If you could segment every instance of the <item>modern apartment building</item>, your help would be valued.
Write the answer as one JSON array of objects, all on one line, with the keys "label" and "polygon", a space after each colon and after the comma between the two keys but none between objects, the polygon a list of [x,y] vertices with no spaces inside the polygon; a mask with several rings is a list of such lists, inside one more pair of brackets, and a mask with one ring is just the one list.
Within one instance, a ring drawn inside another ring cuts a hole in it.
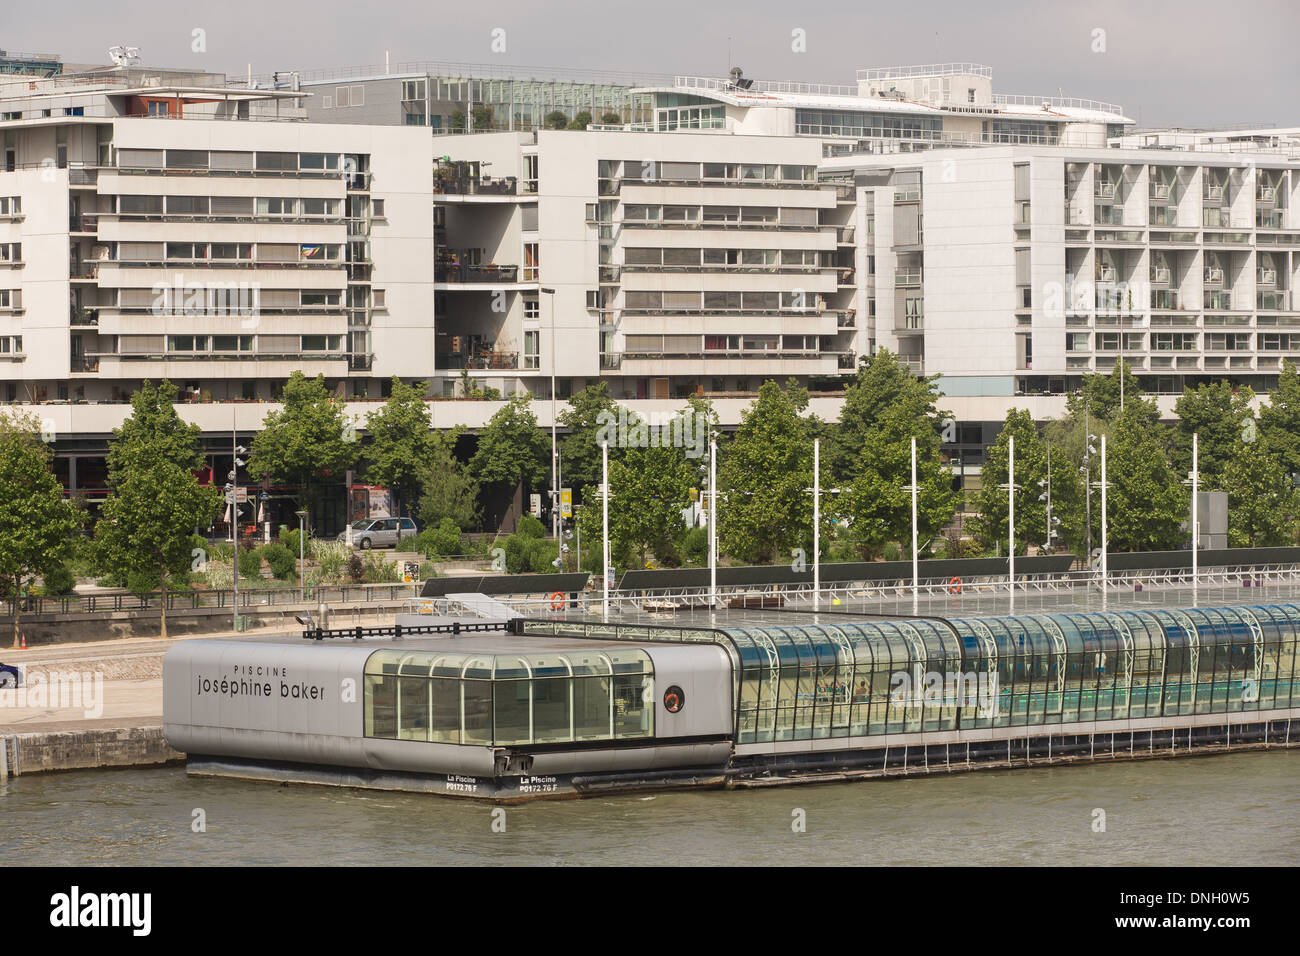
[{"label": "modern apartment building", "polygon": [[[694,393],[712,398],[724,424],[735,424],[764,378],[796,378],[810,388],[815,413],[835,419],[844,377],[877,348],[890,347],[924,374],[941,374],[946,404],[964,426],[959,455],[974,454],[1014,404],[1052,416],[1084,372],[1109,370],[1122,355],[1153,390],[1172,393],[1199,379],[1224,376],[1266,388],[1286,354],[1300,350],[1300,316],[1292,293],[1300,277],[1300,158],[1295,130],[1138,132],[1114,103],[994,93],[990,69],[970,63],[863,70],[852,87],[693,77],[531,73],[430,63],[245,79],[134,67],[64,69],[48,57],[0,60],[0,399],[32,408],[59,438],[60,467],[73,490],[95,489],[106,437],[127,413],[126,398],[142,380],[167,377],[182,386],[186,414],[217,447],[256,429],[293,369],[321,375],[358,418],[383,397],[390,377],[434,380],[434,425],[483,425],[498,403],[463,400],[465,377],[482,389],[562,398],[598,379],[643,413],[669,412]],[[547,128],[554,112],[593,119],[580,131]],[[539,420],[550,425],[550,402],[538,403]]]}]

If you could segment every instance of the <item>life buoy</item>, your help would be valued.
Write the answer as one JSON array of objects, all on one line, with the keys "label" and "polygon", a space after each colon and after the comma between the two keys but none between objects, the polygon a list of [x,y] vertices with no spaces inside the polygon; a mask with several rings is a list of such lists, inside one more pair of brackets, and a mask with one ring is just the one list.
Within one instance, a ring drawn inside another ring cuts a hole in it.
[{"label": "life buoy", "polygon": [[960,577],[954,576],[949,580],[947,589],[950,594],[957,594],[961,593],[962,587],[962,581]]},{"label": "life buoy", "polygon": [[564,593],[557,591],[550,596],[550,606],[552,610],[563,610],[566,603]]}]

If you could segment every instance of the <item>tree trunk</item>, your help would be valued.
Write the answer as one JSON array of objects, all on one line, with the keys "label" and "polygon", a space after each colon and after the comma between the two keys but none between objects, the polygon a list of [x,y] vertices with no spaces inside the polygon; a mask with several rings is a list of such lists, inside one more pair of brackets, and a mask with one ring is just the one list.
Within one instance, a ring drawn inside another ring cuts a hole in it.
[{"label": "tree trunk", "polygon": [[14,584],[13,640],[13,648],[17,650],[20,646],[20,624],[21,600],[21,578],[15,575]]},{"label": "tree trunk", "polygon": [[165,573],[161,579],[160,624],[160,637],[165,640],[167,638],[166,621],[167,581],[167,576]]}]

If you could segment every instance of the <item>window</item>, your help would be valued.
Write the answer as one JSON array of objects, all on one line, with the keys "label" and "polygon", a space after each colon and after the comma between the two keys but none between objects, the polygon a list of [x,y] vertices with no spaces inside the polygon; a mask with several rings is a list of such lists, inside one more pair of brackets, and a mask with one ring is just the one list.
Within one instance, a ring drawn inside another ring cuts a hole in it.
[{"label": "window", "polygon": [[300,294],[300,305],[305,306],[337,306],[340,302],[340,295],[339,291],[319,290],[302,290]]},{"label": "window", "polygon": [[299,169],[304,170],[337,170],[339,166],[339,154],[313,153],[304,153],[299,155]]},{"label": "window", "polygon": [[534,297],[525,297],[523,301],[524,307],[524,319],[536,321],[540,319],[540,303],[538,298]]},{"label": "window", "polygon": [[175,216],[184,216],[207,215],[209,211],[209,199],[205,196],[168,196],[167,201],[167,214]]},{"label": "window", "polygon": [[[118,212],[123,215],[161,215],[163,210],[163,196],[150,196],[120,195],[118,199]],[[0,215],[4,211],[0,209]]]},{"label": "window", "polygon": [[298,200],[293,198],[269,198],[259,197],[256,201],[256,211],[258,215],[281,216],[291,216],[296,214]]},{"label": "window", "polygon": [[301,340],[301,348],[303,352],[313,352],[338,351],[342,349],[342,335],[302,335]]},{"label": "window", "polygon": [[218,352],[247,352],[252,351],[252,336],[222,335],[212,336],[212,350]]},{"label": "window", "polygon": [[539,369],[539,343],[540,331],[534,330],[524,330],[524,369]]}]

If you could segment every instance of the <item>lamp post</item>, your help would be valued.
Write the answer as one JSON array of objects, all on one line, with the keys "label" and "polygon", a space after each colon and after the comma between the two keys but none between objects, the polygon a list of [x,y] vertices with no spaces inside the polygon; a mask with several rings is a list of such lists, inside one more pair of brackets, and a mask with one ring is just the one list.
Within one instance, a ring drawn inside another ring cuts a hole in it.
[{"label": "lamp post", "polygon": [[1194,432],[1193,442],[1192,469],[1189,475],[1192,489],[1192,563],[1194,596],[1198,589],[1199,579],[1199,506],[1198,501],[1199,479],[1198,454],[1199,434]]},{"label": "lamp post", "polygon": [[1014,603],[1014,574],[1015,543],[1014,524],[1015,517],[1014,500],[1015,485],[1014,478],[1014,435],[1010,435],[1008,453],[1008,481],[1009,525],[1009,579],[1011,599]]},{"label": "lamp post", "polygon": [[813,529],[813,559],[814,609],[818,609],[820,605],[820,539],[819,532],[820,510],[820,438],[814,438],[814,445]]},{"label": "lamp post", "polygon": [[716,485],[716,439],[711,436],[709,458],[709,485],[710,505],[708,517],[708,529],[710,580],[710,608],[716,607],[717,544],[718,500]]},{"label": "lamp post", "polygon": [[1108,575],[1108,545],[1107,482],[1107,437],[1104,433],[1101,438],[1101,480],[1100,484],[1101,494],[1102,523],[1101,527],[1102,537],[1101,569],[1102,573],[1102,586],[1103,596],[1107,593]]},{"label": "lamp post", "polygon": [[602,563],[603,591],[602,608],[604,619],[608,620],[609,604],[609,579],[610,575],[609,534],[609,522],[608,503],[610,495],[608,465],[608,442],[602,442]]},{"label": "lamp post", "polygon": [[913,577],[912,586],[913,612],[916,613],[919,595],[918,529],[918,492],[916,439],[913,435],[911,442],[911,453],[910,470],[911,482],[909,489],[911,497],[912,573]]},{"label": "lamp post", "polygon": [[559,541],[559,490],[558,457],[556,423],[557,412],[556,395],[556,363],[554,295],[556,289],[543,287],[538,290],[549,297],[550,311],[550,330],[551,346],[550,350],[551,408],[552,469],[551,480],[552,516],[553,536]]},{"label": "lamp post", "polygon": [[300,509],[295,512],[299,520],[300,541],[300,558],[299,562],[300,580],[300,599],[305,601],[305,518],[308,512],[304,509]]}]

